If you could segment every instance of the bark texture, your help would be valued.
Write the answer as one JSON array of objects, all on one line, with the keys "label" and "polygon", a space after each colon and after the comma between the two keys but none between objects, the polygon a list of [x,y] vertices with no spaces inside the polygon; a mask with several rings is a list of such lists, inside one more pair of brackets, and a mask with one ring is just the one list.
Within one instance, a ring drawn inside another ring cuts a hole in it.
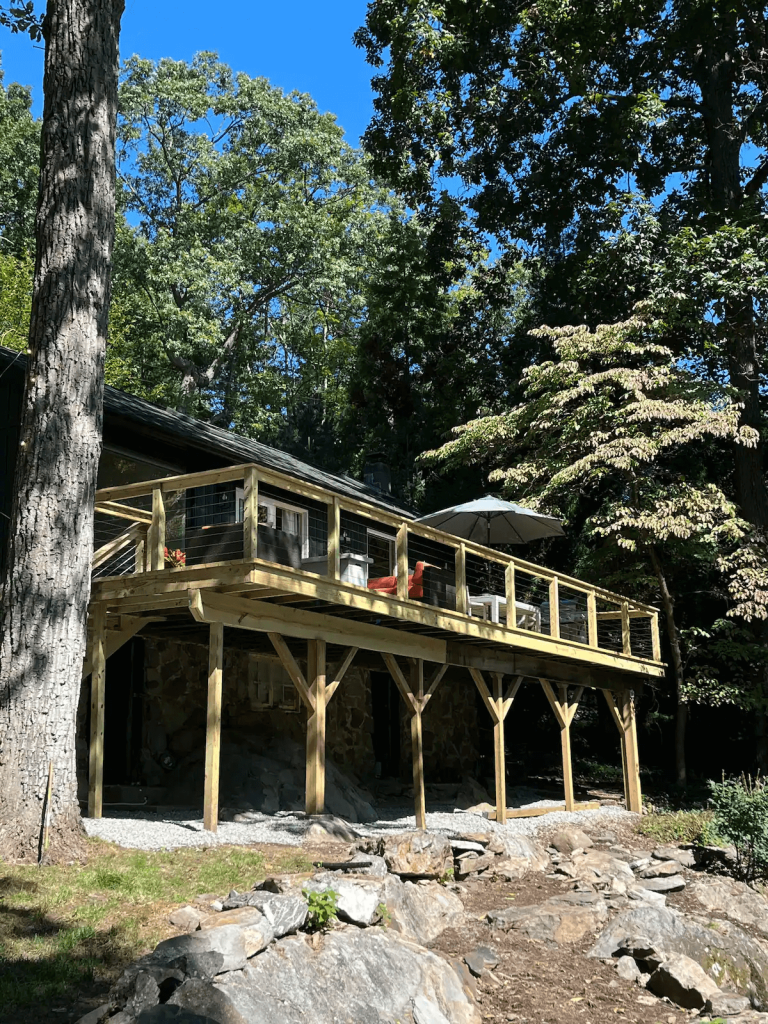
[{"label": "bark texture", "polygon": [[44,24],[45,48],[44,102],[40,188],[36,228],[36,261],[28,365],[9,539],[9,554],[2,594],[0,652],[0,856],[24,860],[37,859],[49,762],[53,763],[54,779],[50,818],[50,858],[68,858],[80,848],[82,832],[77,796],[75,727],[85,645],[93,534],[93,507],[102,432],[103,381],[115,208],[115,135],[118,75],[118,39],[124,0],[49,0]]}]

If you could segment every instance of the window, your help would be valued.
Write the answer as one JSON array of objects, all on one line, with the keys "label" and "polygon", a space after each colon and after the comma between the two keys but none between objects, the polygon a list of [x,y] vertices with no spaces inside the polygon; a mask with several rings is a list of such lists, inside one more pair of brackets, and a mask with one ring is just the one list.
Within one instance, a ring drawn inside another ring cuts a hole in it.
[{"label": "window", "polygon": [[369,529],[367,533],[368,541],[368,555],[374,560],[369,566],[369,579],[379,578],[393,575],[395,571],[395,538]]},{"label": "window", "polygon": [[[281,500],[260,496],[258,507],[258,523],[279,531],[300,537],[302,549],[302,557],[309,557],[309,534],[308,511],[288,504]],[[244,488],[237,488],[237,521],[242,522],[244,518]]]}]

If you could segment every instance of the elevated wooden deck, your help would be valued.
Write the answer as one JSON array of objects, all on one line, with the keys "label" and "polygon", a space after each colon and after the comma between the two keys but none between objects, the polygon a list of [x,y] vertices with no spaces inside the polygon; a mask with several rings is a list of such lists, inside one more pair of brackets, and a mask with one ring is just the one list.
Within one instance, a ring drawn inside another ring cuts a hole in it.
[{"label": "elevated wooden deck", "polygon": [[[622,736],[628,804],[640,810],[631,691],[644,679],[662,677],[657,610],[608,591],[415,522],[381,504],[361,502],[256,465],[246,465],[99,490],[96,505],[97,544],[90,618],[91,652],[83,674],[93,673],[90,814],[100,816],[105,658],[143,628],[210,645],[209,737],[206,765],[206,825],[215,829],[217,815],[219,730],[224,626],[229,642],[276,651],[308,710],[308,811],[323,809],[325,708],[353,658],[380,666],[382,658],[399,687],[412,721],[417,819],[423,824],[423,775],[421,763],[421,714],[446,671],[464,670],[478,688],[495,724],[498,817],[505,820],[503,722],[523,679],[541,684],[562,729],[567,805],[573,805],[569,729],[578,701],[567,686],[600,688],[605,694]],[[367,581],[392,573],[391,593],[368,589]],[[326,681],[326,658],[338,661],[336,672]],[[169,564],[165,550],[182,552],[177,566]],[[425,563],[423,585],[417,585],[419,563]],[[505,694],[504,675],[512,680]],[[306,674],[298,665],[306,657]]]}]

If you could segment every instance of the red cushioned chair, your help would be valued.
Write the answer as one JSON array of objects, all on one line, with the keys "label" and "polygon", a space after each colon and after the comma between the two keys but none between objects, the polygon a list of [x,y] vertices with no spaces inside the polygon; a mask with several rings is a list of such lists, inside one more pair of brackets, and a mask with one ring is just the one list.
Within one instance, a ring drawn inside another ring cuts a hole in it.
[{"label": "red cushioned chair", "polygon": [[[425,568],[435,568],[429,563],[418,561],[414,568],[414,572],[408,574],[408,597],[413,598],[423,598],[424,594],[423,587],[423,576]],[[397,595],[397,576],[388,576],[369,580],[367,585],[369,589],[392,595]]]}]

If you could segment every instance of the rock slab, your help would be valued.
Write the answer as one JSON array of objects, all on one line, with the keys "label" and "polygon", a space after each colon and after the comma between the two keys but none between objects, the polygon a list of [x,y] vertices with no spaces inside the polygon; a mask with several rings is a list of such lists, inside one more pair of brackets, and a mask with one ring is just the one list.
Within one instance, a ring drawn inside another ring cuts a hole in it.
[{"label": "rock slab", "polygon": [[244,970],[225,975],[214,986],[248,1024],[332,1024],[342,1021],[358,1024],[389,1024],[396,1020],[406,1021],[412,1017],[415,999],[422,998],[451,1024],[481,1024],[480,1012],[449,963],[434,954],[383,929],[346,929],[326,935],[317,951],[304,936],[289,937],[249,963]]},{"label": "rock slab", "polygon": [[380,841],[377,853],[384,858],[389,872],[410,877],[439,878],[446,876],[453,867],[453,855],[450,842],[445,836],[418,831],[383,837]]}]

